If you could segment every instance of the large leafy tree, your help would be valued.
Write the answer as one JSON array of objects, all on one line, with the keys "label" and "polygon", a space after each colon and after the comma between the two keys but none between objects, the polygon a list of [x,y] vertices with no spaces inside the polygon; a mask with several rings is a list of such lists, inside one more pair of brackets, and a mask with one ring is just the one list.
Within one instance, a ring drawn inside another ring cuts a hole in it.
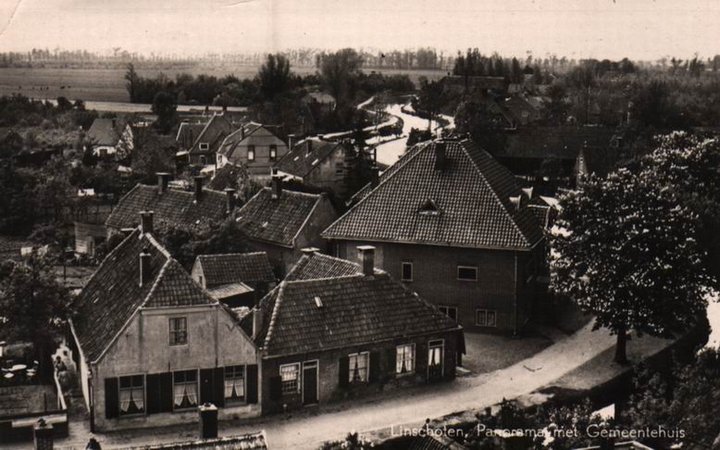
[{"label": "large leafy tree", "polygon": [[321,76],[324,83],[336,100],[339,107],[345,106],[351,101],[354,96],[358,78],[362,64],[362,57],[353,49],[346,48],[322,57],[320,67]]},{"label": "large leafy tree", "polygon": [[60,333],[70,313],[70,300],[66,290],[58,284],[52,271],[50,262],[38,256],[34,256],[22,263],[11,263],[4,265],[0,273],[0,335],[3,339],[11,341],[24,341],[33,343],[42,367],[47,367],[49,355],[52,349],[54,336]]},{"label": "large leafy tree", "polygon": [[584,310],[595,316],[595,329],[606,328],[617,336],[615,360],[620,363],[627,363],[626,348],[627,332],[634,330],[656,336],[669,337],[684,330],[706,311],[705,295],[714,281],[707,273],[697,239],[699,223],[696,213],[682,202],[675,189],[661,184],[661,176],[650,171],[633,172],[627,169],[621,169],[604,179],[592,176],[584,182],[581,190],[573,191],[561,198],[562,209],[550,237],[551,253],[551,288],[557,293],[571,298]]},{"label": "large leafy tree", "polygon": [[154,114],[158,116],[155,125],[162,133],[168,133],[172,128],[174,126],[177,119],[177,100],[174,94],[166,91],[159,91],[154,97],[151,109]]},{"label": "large leafy tree", "polygon": [[258,75],[260,85],[260,89],[265,99],[272,100],[276,95],[287,91],[290,86],[291,76],[289,59],[281,54],[268,54],[265,62],[259,70]]}]

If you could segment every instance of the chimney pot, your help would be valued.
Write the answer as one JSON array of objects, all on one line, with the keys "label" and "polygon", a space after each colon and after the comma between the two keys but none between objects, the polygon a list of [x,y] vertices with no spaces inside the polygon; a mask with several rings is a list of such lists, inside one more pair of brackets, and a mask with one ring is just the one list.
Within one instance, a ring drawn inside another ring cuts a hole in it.
[{"label": "chimney pot", "polygon": [[283,188],[282,183],[283,185],[283,176],[276,174],[272,176],[272,199],[276,200],[280,198],[282,194]]},{"label": "chimney pot", "polygon": [[150,282],[151,266],[151,254],[145,249],[139,254],[140,266],[140,287]]},{"label": "chimney pot", "polygon": [[33,427],[34,447],[35,450],[53,450],[54,446],[54,432],[53,425],[46,422],[44,418],[40,418]]},{"label": "chimney pot", "polygon": [[141,232],[151,234],[154,232],[153,225],[153,221],[154,211],[140,211],[141,221]]},{"label": "chimney pot", "polygon": [[363,245],[357,247],[359,254],[362,270],[363,276],[373,276],[375,263],[374,259],[375,253],[375,246]]},{"label": "chimney pot", "polygon": [[306,154],[310,154],[313,150],[313,140],[311,139],[307,139],[305,143],[306,147]]},{"label": "chimney pot", "polygon": [[289,134],[288,137],[288,150],[291,151],[292,151],[293,148],[295,143],[296,138],[295,134]]},{"label": "chimney pot", "polygon": [[195,186],[194,184],[195,190],[195,199],[196,201],[200,201],[202,194],[204,180],[204,176],[195,176],[194,178]]},{"label": "chimney pot", "polygon": [[376,165],[374,163],[370,170],[371,172],[371,187],[374,188],[378,186],[379,184],[379,167]]},{"label": "chimney pot", "polygon": [[235,189],[231,188],[227,188],[223,191],[226,193],[226,213],[230,213],[234,210],[235,206],[235,200],[236,202],[235,195]]},{"label": "chimney pot", "polygon": [[434,146],[435,154],[435,162],[434,166],[435,170],[441,171],[445,170],[447,164],[446,147],[446,141],[436,141]]},{"label": "chimney pot", "polygon": [[170,173],[162,172],[157,172],[156,174],[158,178],[158,191],[161,195],[162,194],[167,191],[169,183],[170,177]]},{"label": "chimney pot", "polygon": [[253,322],[253,327],[252,331],[254,340],[259,334],[261,330],[263,325],[262,314],[260,310],[256,308],[252,310],[253,318],[252,316]]}]

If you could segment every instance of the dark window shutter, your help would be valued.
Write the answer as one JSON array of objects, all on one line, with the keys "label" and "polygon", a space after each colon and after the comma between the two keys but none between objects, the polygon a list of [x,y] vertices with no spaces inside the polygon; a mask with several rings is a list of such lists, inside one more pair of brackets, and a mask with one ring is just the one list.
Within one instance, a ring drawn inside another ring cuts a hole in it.
[{"label": "dark window shutter", "polygon": [[256,404],[258,401],[258,386],[259,382],[258,377],[258,365],[248,365],[246,371],[246,400],[248,404]]},{"label": "dark window shutter", "polygon": [[118,378],[109,378],[104,380],[105,396],[105,411],[107,419],[118,417],[119,413],[119,399],[118,382]]},{"label": "dark window shutter", "polygon": [[200,404],[209,403],[217,405],[214,397],[213,374],[213,369],[200,369]]},{"label": "dark window shutter", "polygon": [[159,412],[173,412],[173,380],[171,372],[159,374]]},{"label": "dark window shutter", "polygon": [[369,381],[374,382],[378,381],[380,377],[380,354],[377,352],[371,352],[369,358]]},{"label": "dark window shutter", "polygon": [[428,347],[427,342],[418,342],[415,346],[415,372],[418,374],[425,375],[427,372],[428,358]]},{"label": "dark window shutter", "polygon": [[276,376],[269,379],[270,397],[271,400],[280,400],[282,397],[282,380],[280,376]]},{"label": "dark window shutter", "polygon": [[349,383],[349,357],[345,356],[340,358],[339,359],[338,368],[339,378],[338,382],[340,387],[347,387]]},{"label": "dark window shutter", "polygon": [[396,364],[397,350],[395,346],[387,349],[386,356],[386,376],[391,377],[395,376],[396,372]]},{"label": "dark window shutter", "polygon": [[225,406],[225,397],[224,383],[225,371],[223,367],[213,369],[213,390],[215,402],[214,403],[216,406],[221,407]]},{"label": "dark window shutter", "polygon": [[148,414],[153,414],[161,411],[161,403],[160,394],[161,388],[160,386],[161,374],[148,374],[146,378],[146,396],[147,402],[146,409]]}]

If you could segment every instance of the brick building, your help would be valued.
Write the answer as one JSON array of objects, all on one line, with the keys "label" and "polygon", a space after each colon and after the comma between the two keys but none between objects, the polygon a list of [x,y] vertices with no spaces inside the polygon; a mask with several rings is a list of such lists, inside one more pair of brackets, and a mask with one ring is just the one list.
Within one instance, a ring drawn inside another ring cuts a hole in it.
[{"label": "brick building", "polygon": [[229,119],[222,114],[213,114],[213,116],[207,121],[199,132],[197,124],[181,124],[176,139],[181,146],[180,154],[191,164],[208,165],[215,165],[215,156],[218,151],[224,139],[234,130],[233,125]]},{"label": "brick building", "polygon": [[290,269],[302,254],[301,249],[308,247],[325,247],[325,242],[319,234],[338,217],[326,194],[311,194],[283,189],[282,177],[276,174],[272,181],[272,187],[262,189],[235,213],[235,220],[249,240],[249,245],[256,251],[266,252],[272,264],[283,274]]},{"label": "brick building", "polygon": [[430,304],[385,273],[374,269],[372,247],[363,247],[361,265],[318,254],[307,254],[302,257],[296,268],[243,319],[242,325],[253,337],[262,354],[261,372],[262,376],[261,401],[263,413],[271,413],[339,399],[355,397],[389,387],[454,379],[458,353],[465,352],[462,328]]},{"label": "brick building", "polygon": [[441,140],[417,145],[384,173],[375,187],[369,186],[355,196],[356,205],[323,232],[323,237],[332,240],[337,257],[355,259],[358,245],[375,245],[378,266],[448,314],[464,326],[489,331],[518,332],[531,317],[537,276],[541,269],[544,256],[543,233],[533,211],[528,207],[530,191],[521,189],[511,173],[471,141]]},{"label": "brick building", "polygon": [[306,184],[321,189],[329,189],[342,198],[348,193],[348,173],[355,156],[355,151],[351,144],[345,142],[327,141],[309,138],[296,144],[275,166],[279,174],[289,176]]},{"label": "brick building", "polygon": [[222,167],[226,164],[241,165],[247,169],[248,176],[255,178],[270,178],[270,168],[288,152],[288,145],[273,133],[269,127],[254,123],[249,123],[229,135],[223,142],[217,154],[217,167]]},{"label": "brick building", "polygon": [[244,253],[200,255],[196,258],[190,274],[196,282],[205,289],[216,299],[233,308],[243,306],[251,307],[275,286],[276,280],[266,253],[262,252]]},{"label": "brick building", "polygon": [[207,402],[220,406],[220,419],[260,415],[258,400],[258,354],[254,344],[238,325],[236,316],[202,289],[152,236],[152,215],[144,214],[142,226],[131,232],[106,258],[76,299],[74,306],[77,312],[71,323],[76,362],[79,372],[79,381],[91,419],[91,429],[103,431],[196,422],[198,417],[197,406]]}]

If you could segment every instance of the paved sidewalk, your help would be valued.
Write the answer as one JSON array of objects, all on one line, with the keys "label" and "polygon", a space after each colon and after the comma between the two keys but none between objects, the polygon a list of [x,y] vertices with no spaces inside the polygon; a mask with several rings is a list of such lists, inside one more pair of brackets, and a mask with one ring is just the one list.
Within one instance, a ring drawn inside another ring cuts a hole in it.
[{"label": "paved sidewalk", "polygon": [[[385,398],[356,403],[344,403],[340,405],[328,405],[286,416],[269,416],[241,424],[223,423],[220,430],[222,436],[265,430],[271,449],[315,449],[326,440],[343,438],[350,430],[365,432],[403,425],[410,426],[422,424],[426,418],[434,418],[457,412],[494,405],[504,398],[510,399],[527,394],[552,382],[613,346],[616,340],[605,330],[591,331],[590,323],[577,332],[564,338],[533,356],[509,367],[477,376],[459,378],[452,383],[393,391]],[[181,428],[157,429],[97,435],[104,449],[122,448],[131,445],[188,440],[196,436],[197,424]],[[73,423],[70,438],[56,442],[55,448],[63,450],[82,450],[89,437],[85,423]]]}]

